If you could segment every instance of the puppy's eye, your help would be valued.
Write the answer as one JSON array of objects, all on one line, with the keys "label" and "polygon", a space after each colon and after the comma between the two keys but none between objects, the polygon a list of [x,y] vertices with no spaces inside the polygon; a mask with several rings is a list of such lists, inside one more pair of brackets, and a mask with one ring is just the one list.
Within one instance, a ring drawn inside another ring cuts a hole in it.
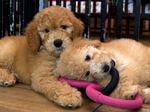
[{"label": "puppy's eye", "polygon": [[86,61],[90,61],[91,59],[90,55],[86,55],[85,60]]},{"label": "puppy's eye", "polygon": [[65,25],[61,25],[61,28],[65,30],[69,27]]},{"label": "puppy's eye", "polygon": [[47,29],[44,29],[44,32],[47,33],[49,32],[49,29],[45,28]]}]

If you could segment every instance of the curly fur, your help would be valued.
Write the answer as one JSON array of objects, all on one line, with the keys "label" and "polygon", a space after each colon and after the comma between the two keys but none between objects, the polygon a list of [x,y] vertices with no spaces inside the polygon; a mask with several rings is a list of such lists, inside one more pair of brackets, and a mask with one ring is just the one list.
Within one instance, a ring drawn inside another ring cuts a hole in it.
[{"label": "curly fur", "polygon": [[66,84],[61,83],[57,80],[57,76],[53,73],[56,67],[57,61],[62,51],[72,43],[72,41],[80,35],[82,35],[83,29],[82,22],[75,18],[72,13],[68,10],[64,8],[57,6],[54,6],[47,8],[38,13],[27,27],[25,36],[16,36],[6,37],[0,40],[0,52],[1,50],[0,57],[0,86],[10,86],[14,85],[18,81],[30,85],[36,91],[46,96],[50,100],[62,106],[75,107],[82,105],[82,100],[80,92]]},{"label": "curly fur", "polygon": [[[47,31],[49,32],[62,29],[63,30],[67,31],[71,36],[72,39],[77,36],[81,36],[83,32],[83,23],[72,14],[72,12],[67,9],[63,7],[55,6],[50,6],[52,7],[45,8],[45,9],[41,11],[37,14],[35,16],[31,23],[28,24],[27,27],[25,31],[26,31],[27,40],[33,52],[35,53],[39,50],[41,37],[46,34],[45,29],[49,30]],[[67,27],[66,28],[66,29],[63,28]],[[34,42],[35,44],[32,43]]]},{"label": "curly fur", "polygon": [[[143,95],[145,100],[145,103],[150,103],[150,51],[149,53],[150,48],[145,46],[142,44],[133,40],[127,39],[118,39],[120,40],[115,40],[111,42],[105,43],[100,43],[100,42],[96,40],[92,41],[86,40],[80,40],[80,42],[75,42],[68,48],[62,53],[58,64],[57,67],[57,73],[66,77],[73,79],[84,80],[93,81],[97,81],[104,86],[107,84],[110,78],[108,74],[109,70],[108,72],[104,72],[103,66],[107,64],[111,69],[111,61],[114,60],[116,64],[117,65],[115,65],[118,70],[120,74],[120,79],[119,84],[117,88],[112,94],[112,96],[126,99],[130,99],[138,93]],[[89,57],[86,59],[87,55]],[[90,71],[90,74],[86,74],[89,73]]]}]

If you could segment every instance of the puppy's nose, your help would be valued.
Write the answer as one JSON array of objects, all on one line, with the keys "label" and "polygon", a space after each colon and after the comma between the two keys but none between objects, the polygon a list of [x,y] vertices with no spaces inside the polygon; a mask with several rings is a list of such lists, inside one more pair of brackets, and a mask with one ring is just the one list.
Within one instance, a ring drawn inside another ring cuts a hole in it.
[{"label": "puppy's nose", "polygon": [[54,41],[54,46],[57,47],[61,47],[63,42],[61,39],[57,39],[55,40]]},{"label": "puppy's nose", "polygon": [[104,64],[102,68],[103,70],[103,72],[107,72],[111,69],[110,68],[108,64]]}]

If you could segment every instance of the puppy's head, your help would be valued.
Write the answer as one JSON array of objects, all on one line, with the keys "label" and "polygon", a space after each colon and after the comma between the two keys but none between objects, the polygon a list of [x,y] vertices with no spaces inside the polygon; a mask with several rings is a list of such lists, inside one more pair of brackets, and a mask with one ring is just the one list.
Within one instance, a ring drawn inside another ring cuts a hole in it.
[{"label": "puppy's head", "polygon": [[[56,74],[59,75],[64,76],[68,78],[73,79],[86,80],[87,74],[89,77],[89,62],[90,61],[87,61],[91,59],[86,59],[89,52],[91,53],[90,55],[98,52],[98,51],[97,47],[98,49],[100,46],[100,42],[98,40],[88,41],[90,40],[85,40],[81,39],[81,40],[78,39],[76,40],[72,43],[70,47],[66,48],[63,52],[60,57],[60,59],[57,64]],[[88,57],[90,58],[92,57]]]},{"label": "puppy's head", "polygon": [[100,42],[96,40],[92,41],[88,40],[81,40],[79,41],[74,41],[73,44],[62,53],[59,61],[58,62],[56,71],[57,75],[59,75],[72,79],[82,80],[93,81],[98,81],[103,80],[108,73],[113,63],[111,59],[112,56],[107,52],[101,48],[101,44]]},{"label": "puppy's head", "polygon": [[60,56],[60,53],[67,47],[72,43],[72,41],[69,34],[64,31],[60,30],[56,30],[56,31],[49,32],[45,34],[45,35],[41,37],[41,41],[42,45],[47,51],[50,55],[54,55],[56,57]]},{"label": "puppy's head", "polygon": [[27,40],[31,49],[34,52],[32,53],[36,53],[39,49],[41,45],[41,39],[48,35],[48,34],[51,35],[51,33],[56,31],[57,30],[64,32],[66,32],[69,38],[72,40],[77,37],[80,37],[82,35],[83,31],[83,23],[72,14],[72,12],[67,9],[63,7],[56,6],[53,6],[46,8],[41,11],[35,15],[34,19],[28,25],[26,29],[26,33]]}]

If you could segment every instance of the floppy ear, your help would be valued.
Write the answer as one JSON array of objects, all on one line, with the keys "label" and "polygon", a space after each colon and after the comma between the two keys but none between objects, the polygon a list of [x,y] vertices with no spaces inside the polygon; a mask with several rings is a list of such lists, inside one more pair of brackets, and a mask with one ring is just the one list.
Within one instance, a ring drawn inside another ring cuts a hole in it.
[{"label": "floppy ear", "polygon": [[82,36],[84,28],[83,23],[82,21],[74,17],[72,21],[74,28],[73,37],[78,37]]},{"label": "floppy ear", "polygon": [[95,48],[99,48],[101,46],[101,42],[98,40],[92,40],[91,42],[92,46],[93,44]]},{"label": "floppy ear", "polygon": [[102,43],[98,40],[94,40],[84,39],[79,37],[75,39],[74,38],[72,45],[73,46],[76,48],[79,48],[83,46],[92,46],[96,48],[100,48],[101,44]]},{"label": "floppy ear", "polygon": [[37,53],[40,47],[41,43],[40,35],[38,34],[37,25],[35,21],[36,20],[34,20],[30,22],[27,26],[25,30],[25,35],[27,39],[28,44],[31,49],[31,50],[35,55]]}]

